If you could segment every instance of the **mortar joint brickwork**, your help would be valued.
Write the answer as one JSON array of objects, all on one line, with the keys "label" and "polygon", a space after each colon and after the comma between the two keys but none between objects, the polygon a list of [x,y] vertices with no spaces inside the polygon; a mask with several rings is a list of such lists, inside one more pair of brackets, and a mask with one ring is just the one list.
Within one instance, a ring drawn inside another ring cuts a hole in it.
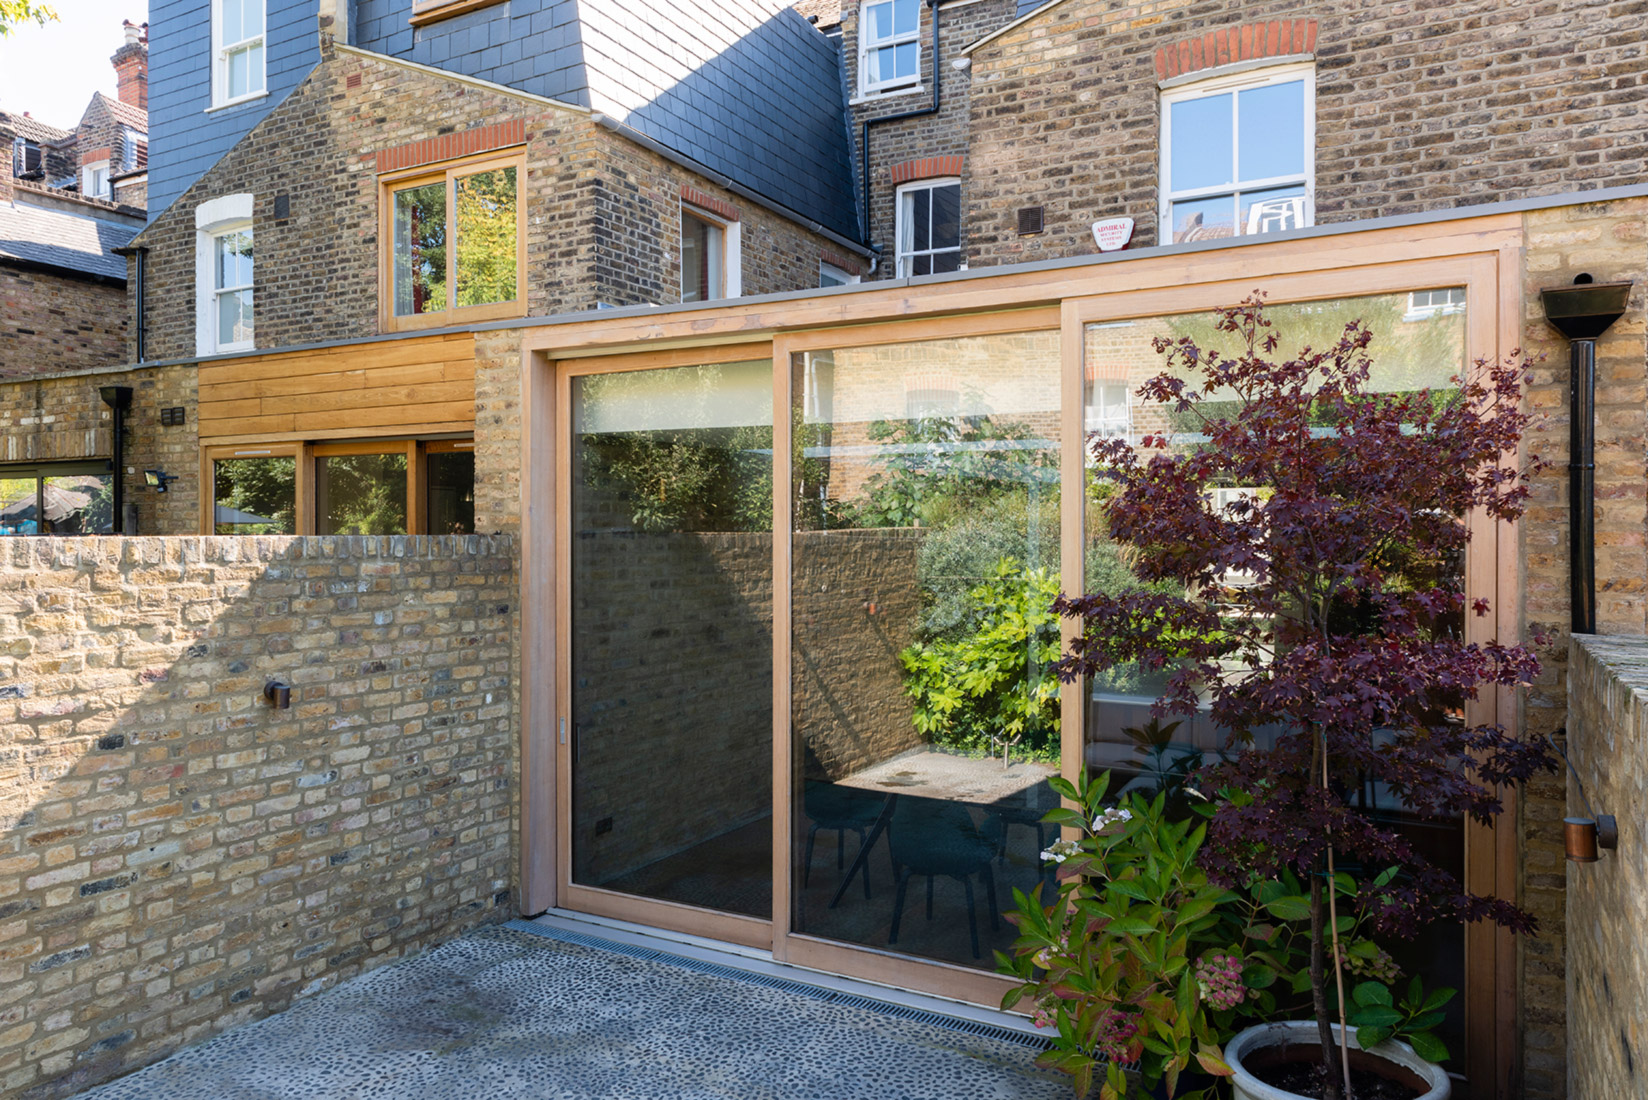
[{"label": "mortar joint brickwork", "polygon": [[1317,34],[1316,19],[1301,18],[1291,20],[1281,19],[1249,23],[1217,29],[1158,48],[1154,61],[1158,78],[1164,80],[1205,69],[1271,57],[1314,52]]}]

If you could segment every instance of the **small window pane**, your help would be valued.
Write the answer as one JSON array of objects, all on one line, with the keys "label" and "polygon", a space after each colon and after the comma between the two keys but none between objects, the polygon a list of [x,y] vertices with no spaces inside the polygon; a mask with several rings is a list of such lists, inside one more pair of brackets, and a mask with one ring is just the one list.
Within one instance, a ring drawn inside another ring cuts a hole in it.
[{"label": "small window pane", "polygon": [[871,41],[883,40],[893,35],[893,3],[881,3],[873,5],[868,9],[870,29],[869,33]]},{"label": "small window pane", "polygon": [[474,451],[434,452],[426,456],[428,534],[433,535],[470,534],[474,532]]},{"label": "small window pane", "polygon": [[688,213],[682,213],[682,302],[708,301],[723,296],[722,264],[722,229]]},{"label": "small window pane", "polygon": [[394,222],[395,314],[401,316],[440,312],[446,308],[446,186],[443,181],[394,192]]},{"label": "small window pane", "polygon": [[248,286],[253,283],[253,234],[249,228],[224,234],[216,238],[217,268],[217,285],[218,289]]},{"label": "small window pane", "polygon": [[933,258],[930,254],[918,255],[912,259],[912,267],[911,274],[916,275],[926,275],[932,273],[932,262]]},{"label": "small window pane", "polygon": [[221,19],[222,17],[220,45],[232,45],[245,39],[242,0],[226,0],[221,5]]},{"label": "small window pane", "polygon": [[247,52],[248,64],[248,92],[258,92],[264,90],[263,47],[260,43],[248,48]]},{"label": "small window pane", "polygon": [[218,460],[213,463],[214,535],[279,535],[296,533],[296,460],[292,456],[274,456]]},{"label": "small window pane", "polygon": [[1234,208],[1234,196],[1225,195],[1213,198],[1173,204],[1171,213],[1172,243],[1228,238],[1235,235]]},{"label": "small window pane", "polygon": [[913,235],[912,246],[914,250],[926,250],[933,247],[931,226],[932,204],[931,190],[923,188],[910,193],[911,213],[910,217]]},{"label": "small window pane", "polygon": [[1239,180],[1259,180],[1288,175],[1299,175],[1304,173],[1304,85],[1302,80],[1244,90],[1239,93]]},{"label": "small window pane", "polygon": [[919,44],[915,42],[909,42],[898,45],[895,49],[894,70],[887,78],[911,78],[917,76],[919,69]]},{"label": "small window pane", "polygon": [[1279,232],[1308,226],[1305,207],[1305,190],[1301,185],[1242,194],[1241,199],[1240,227],[1243,234]]},{"label": "small window pane", "polygon": [[39,485],[36,477],[22,478],[0,478],[0,537],[39,535],[38,494]]},{"label": "small window pane", "polygon": [[250,70],[251,49],[241,49],[228,55],[228,83],[227,92],[228,98],[236,98],[249,94],[251,77]]},{"label": "small window pane", "polygon": [[959,185],[948,185],[932,189],[933,212],[932,217],[932,248],[959,248],[959,220],[960,216]]},{"label": "small window pane", "polygon": [[44,516],[39,533],[54,535],[104,535],[113,533],[113,489],[112,474],[84,474],[42,478]]},{"label": "small window pane", "polygon": [[246,289],[221,293],[218,297],[218,318],[219,322],[218,341],[219,347],[237,344],[249,344],[254,340],[253,319],[253,290]]},{"label": "small window pane", "polygon": [[1174,102],[1170,106],[1171,133],[1169,190],[1175,192],[1234,183],[1233,165],[1232,96],[1226,93],[1209,97]]},{"label": "small window pane", "polygon": [[517,246],[518,240],[516,168],[508,167],[461,177],[456,181],[457,236],[457,305],[462,307],[515,301],[517,295]]},{"label": "small window pane", "polygon": [[944,273],[955,272],[959,270],[960,255],[958,251],[947,251],[933,254],[931,258],[931,273]]},{"label": "small window pane", "polygon": [[321,457],[316,462],[316,506],[318,534],[394,535],[407,533],[407,460],[405,452],[397,453]]},{"label": "small window pane", "polygon": [[242,38],[251,38],[262,34],[264,27],[264,5],[263,0],[243,0],[244,10],[242,21],[243,31]]},{"label": "small window pane", "polygon": [[894,0],[894,22],[893,33],[902,35],[917,32],[919,25],[919,0]]}]

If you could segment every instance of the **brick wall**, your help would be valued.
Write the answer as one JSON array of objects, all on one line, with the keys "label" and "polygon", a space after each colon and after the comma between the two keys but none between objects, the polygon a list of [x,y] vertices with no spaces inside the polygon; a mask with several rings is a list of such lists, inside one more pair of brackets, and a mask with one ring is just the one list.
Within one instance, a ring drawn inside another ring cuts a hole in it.
[{"label": "brick wall", "polygon": [[[1070,0],[973,53],[970,98],[971,141],[964,200],[968,262],[981,265],[1096,252],[1089,228],[1096,219],[1126,215],[1136,219],[1135,245],[1156,244],[1159,120],[1156,52],[1238,25],[1293,19],[1316,19],[1316,219],[1326,223],[1643,181],[1648,172],[1648,120],[1634,106],[1648,68],[1637,33],[1638,13],[1626,6],[1571,0],[1548,4],[1483,0],[1397,5],[1370,0],[1333,4],[1278,0]],[[1012,212],[1033,202],[1047,206],[1047,232],[1022,239],[1013,229]]]},{"label": "brick wall", "polygon": [[[1523,723],[1527,736],[1541,736],[1562,726],[1569,707],[1568,407],[1569,362],[1566,344],[1544,319],[1538,289],[1569,284],[1583,272],[1599,281],[1636,280],[1628,311],[1597,343],[1595,521],[1597,548],[1598,628],[1601,633],[1640,635],[1648,631],[1648,563],[1644,484],[1648,482],[1648,331],[1643,323],[1648,291],[1648,200],[1633,199],[1539,210],[1525,216],[1523,349],[1544,359],[1535,368],[1526,400],[1539,417],[1525,449],[1550,463],[1533,483],[1533,495],[1519,530],[1523,631],[1545,631],[1552,641],[1540,651],[1545,666],[1538,680],[1523,696]],[[1524,1089],[1528,1097],[1563,1097],[1569,1066],[1564,963],[1571,909],[1566,903],[1561,821],[1568,809],[1563,777],[1550,774],[1528,784],[1520,804],[1521,902],[1540,919],[1541,935],[1519,939]]]},{"label": "brick wall", "polygon": [[125,361],[127,336],[126,287],[0,264],[0,381],[37,374],[120,364]]},{"label": "brick wall", "polygon": [[[512,915],[516,805],[511,673],[516,587],[509,539],[407,538],[17,539],[0,552],[0,884],[0,1092],[17,1097],[62,1097],[482,922]],[[292,708],[275,711],[260,696],[269,677],[292,684]]]},{"label": "brick wall", "polygon": [[[199,453],[194,410],[197,398],[195,369],[175,366],[96,372],[10,382],[0,386],[0,466],[109,459],[112,453],[112,415],[99,396],[100,387],[119,384],[134,389],[126,424],[124,484],[126,502],[137,505],[139,534],[187,534],[199,527],[198,469]],[[180,477],[164,495],[144,487],[143,471],[154,468]],[[168,427],[159,421],[162,408],[185,407],[186,422]]]},{"label": "brick wall", "polygon": [[[1642,1061],[1648,1050],[1648,955],[1642,948],[1648,937],[1648,849],[1640,809],[1648,797],[1648,637],[1575,637],[1569,659],[1568,751],[1596,814],[1615,814],[1620,832],[1617,850],[1600,852],[1597,864],[1567,864],[1566,877],[1572,917],[1567,947],[1567,991],[1569,1008],[1568,1095],[1577,1098],[1641,1095],[1648,1068]],[[1590,816],[1571,781],[1567,809],[1572,817]]]}]

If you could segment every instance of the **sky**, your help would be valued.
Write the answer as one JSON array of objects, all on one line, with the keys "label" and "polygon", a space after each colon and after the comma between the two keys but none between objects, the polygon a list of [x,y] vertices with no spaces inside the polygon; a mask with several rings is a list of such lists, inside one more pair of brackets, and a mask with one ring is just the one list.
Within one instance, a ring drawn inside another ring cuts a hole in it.
[{"label": "sky", "polygon": [[122,19],[141,24],[147,19],[148,0],[48,0],[61,18],[43,28],[28,22],[0,39],[0,109],[20,113],[26,111],[38,120],[65,130],[74,128],[95,91],[115,95],[115,73],[109,59],[123,43]]}]

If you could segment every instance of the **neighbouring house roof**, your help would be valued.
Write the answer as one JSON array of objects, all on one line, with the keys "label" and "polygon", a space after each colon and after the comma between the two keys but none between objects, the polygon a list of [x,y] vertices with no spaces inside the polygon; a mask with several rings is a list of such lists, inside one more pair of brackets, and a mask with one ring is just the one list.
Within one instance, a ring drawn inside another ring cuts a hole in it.
[{"label": "neighbouring house roof", "polygon": [[962,55],[970,54],[982,46],[1009,33],[1028,21],[1043,10],[1061,4],[1065,0],[1018,0],[1016,18],[970,44],[961,51]]},{"label": "neighbouring house roof", "polygon": [[148,127],[148,112],[136,106],[99,92],[94,94],[93,104],[100,102],[116,122],[146,134]]},{"label": "neighbouring house roof", "polygon": [[137,229],[91,216],[29,204],[20,193],[16,201],[0,203],[0,263],[13,261],[124,282],[127,276],[127,260],[111,251],[129,243]]},{"label": "neighbouring house roof", "polygon": [[792,6],[805,19],[811,20],[816,19],[816,26],[821,28],[838,25],[841,21],[841,11],[844,0],[799,0]]},{"label": "neighbouring house roof", "polygon": [[784,0],[582,0],[580,6],[583,61],[591,108],[843,236],[857,239],[858,219],[844,113],[841,60],[837,46]]},{"label": "neighbouring house roof", "polygon": [[24,114],[0,111],[0,129],[8,130],[14,134],[30,141],[42,144],[59,142],[71,137],[71,132],[48,125]]}]

